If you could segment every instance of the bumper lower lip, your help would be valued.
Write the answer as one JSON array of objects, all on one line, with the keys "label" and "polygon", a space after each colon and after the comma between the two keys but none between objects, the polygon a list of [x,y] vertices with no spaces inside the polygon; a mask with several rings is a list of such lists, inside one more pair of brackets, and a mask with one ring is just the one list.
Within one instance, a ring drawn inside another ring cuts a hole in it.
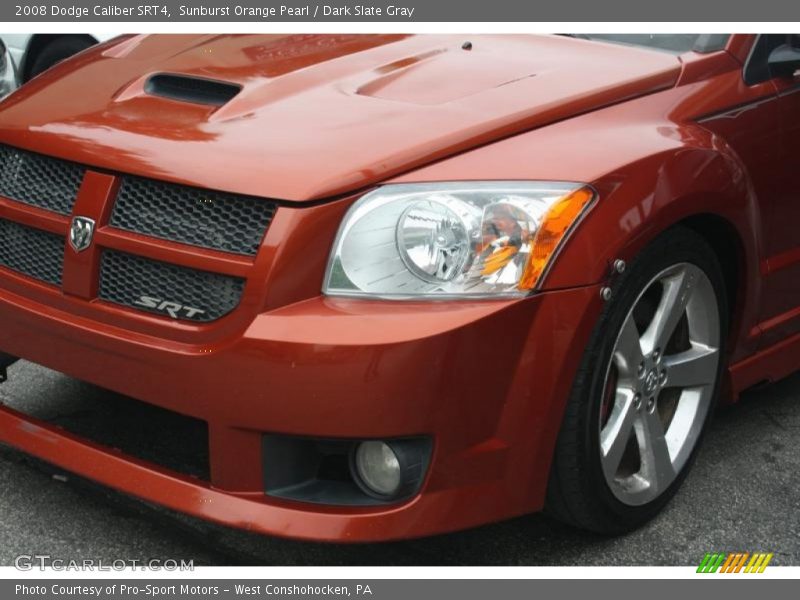
[{"label": "bumper lower lip", "polygon": [[[574,371],[601,305],[596,286],[545,293],[520,301],[416,305],[317,298],[259,316],[243,334],[208,351],[123,338],[125,331],[78,319],[0,290],[0,350],[169,410],[201,419],[208,423],[211,482],[200,481],[90,442],[4,406],[0,408],[0,441],[81,476],[165,507],[222,524],[276,536],[328,542],[365,542],[416,537],[460,529],[541,509],[543,502],[551,452]],[[261,452],[263,433],[336,438],[374,438],[427,435],[435,441],[429,472],[419,494],[398,504],[382,506],[326,506],[279,499],[264,494]]]},{"label": "bumper lower lip", "polygon": [[[99,483],[177,511],[224,525],[260,533],[303,540],[326,541],[377,541],[385,538],[385,529],[397,526],[397,511],[413,511],[414,500],[389,510],[323,510],[290,503],[283,504],[258,493],[232,493],[223,491],[132,458],[113,454],[106,448],[89,443],[39,421],[31,419],[7,407],[0,407],[0,426],[2,441],[22,451]],[[441,500],[427,504],[443,504]]]}]

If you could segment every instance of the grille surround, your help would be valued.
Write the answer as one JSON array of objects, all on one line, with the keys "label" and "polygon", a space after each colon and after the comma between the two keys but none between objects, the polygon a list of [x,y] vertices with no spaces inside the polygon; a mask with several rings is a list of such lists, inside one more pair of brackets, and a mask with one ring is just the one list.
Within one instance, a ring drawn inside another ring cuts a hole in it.
[{"label": "grille surround", "polygon": [[[101,259],[98,298],[131,309],[147,312],[176,320],[203,323],[218,320],[236,309],[242,297],[246,280],[239,278],[180,266],[112,250],[104,250]],[[158,308],[158,303],[170,302],[172,313],[169,308]],[[159,300],[154,307],[149,301],[142,302],[143,297]],[[187,308],[202,310],[202,314],[192,314]]]},{"label": "grille surround", "polygon": [[64,215],[71,214],[82,182],[86,172],[86,167],[71,162],[49,157],[0,144],[0,195],[25,204]]},{"label": "grille surround", "polygon": [[118,229],[174,242],[236,254],[254,256],[277,209],[277,203],[265,199],[197,188],[131,176],[122,176],[122,180],[115,200],[109,224]]},{"label": "grille surround", "polygon": [[65,238],[59,235],[33,228],[11,221],[0,219],[0,265],[23,275],[54,286],[60,286],[62,281],[63,263],[65,247]]}]

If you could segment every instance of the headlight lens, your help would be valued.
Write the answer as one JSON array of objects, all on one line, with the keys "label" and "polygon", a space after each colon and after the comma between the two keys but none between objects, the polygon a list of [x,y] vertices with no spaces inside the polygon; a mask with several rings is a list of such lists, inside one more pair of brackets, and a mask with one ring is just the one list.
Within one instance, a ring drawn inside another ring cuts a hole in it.
[{"label": "headlight lens", "polygon": [[364,295],[389,298],[518,296],[527,294],[536,287],[564,239],[595,197],[592,189],[582,184],[531,182],[467,182],[459,183],[388,185],[366,195],[351,207],[340,228],[330,260],[323,292],[333,295]]}]

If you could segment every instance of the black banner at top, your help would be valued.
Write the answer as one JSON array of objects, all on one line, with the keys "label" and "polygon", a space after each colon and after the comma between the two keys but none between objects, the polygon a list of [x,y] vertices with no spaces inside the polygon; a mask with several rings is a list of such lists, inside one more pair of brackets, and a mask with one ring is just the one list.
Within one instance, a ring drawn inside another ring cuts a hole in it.
[{"label": "black banner at top", "polygon": [[0,5],[0,29],[16,22],[291,22],[299,23],[330,22],[640,22],[800,22],[800,0],[761,0],[754,2],[723,0],[386,0],[331,0],[320,2],[308,0],[155,0],[148,4],[140,0],[31,0],[4,0]]}]

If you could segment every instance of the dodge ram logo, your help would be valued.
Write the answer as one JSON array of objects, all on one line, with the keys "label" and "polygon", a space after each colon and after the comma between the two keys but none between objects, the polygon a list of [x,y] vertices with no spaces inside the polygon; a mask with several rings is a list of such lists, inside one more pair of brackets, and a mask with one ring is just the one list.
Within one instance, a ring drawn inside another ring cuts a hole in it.
[{"label": "dodge ram logo", "polygon": [[85,217],[75,216],[72,220],[69,235],[69,242],[71,246],[76,252],[80,252],[88,248],[92,242],[95,225],[95,221]]}]

